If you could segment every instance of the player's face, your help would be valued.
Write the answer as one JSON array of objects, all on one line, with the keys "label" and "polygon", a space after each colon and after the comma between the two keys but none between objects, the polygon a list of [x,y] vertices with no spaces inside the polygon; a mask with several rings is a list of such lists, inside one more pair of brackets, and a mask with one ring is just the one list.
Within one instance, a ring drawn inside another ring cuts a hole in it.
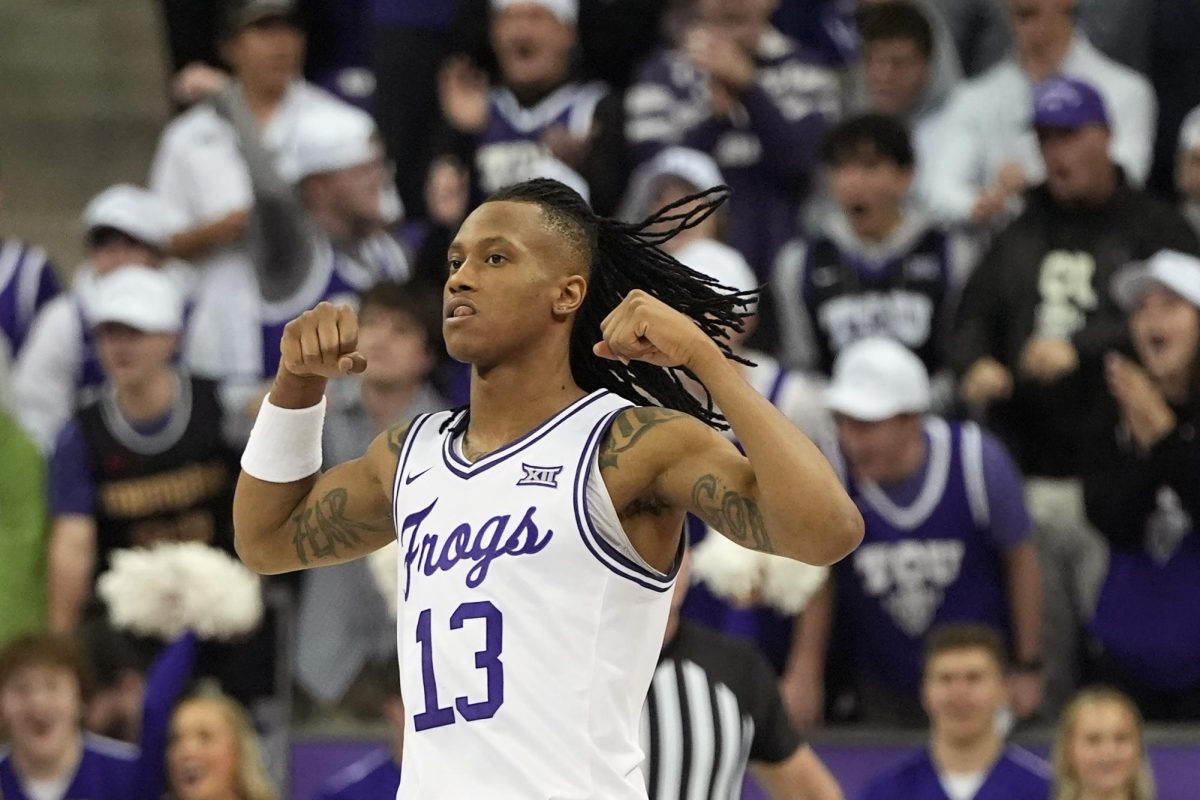
[{"label": "player's face", "polygon": [[174,334],[146,333],[120,323],[104,323],[94,329],[98,357],[106,375],[117,387],[137,385],[146,381],[170,364],[178,346],[178,336]]},{"label": "player's face", "polygon": [[1007,701],[1007,688],[1001,669],[989,653],[980,648],[965,648],[943,652],[932,658],[926,668],[923,683],[923,703],[937,733],[955,742],[969,742],[990,734],[995,730],[996,717]]},{"label": "player's face", "polygon": [[1137,308],[1131,316],[1130,325],[1136,350],[1142,363],[1153,378],[1163,381],[1190,375],[1200,349],[1200,310],[1179,295],[1165,288],[1155,287],[1145,292]]},{"label": "player's face", "polygon": [[449,356],[485,370],[538,346],[558,325],[568,325],[583,296],[580,275],[571,268],[573,255],[559,234],[550,231],[543,220],[540,207],[532,203],[506,201],[484,203],[467,217],[448,251],[448,275],[443,294],[443,331]]},{"label": "player's face", "polygon": [[299,27],[284,19],[272,19],[244,28],[225,44],[225,55],[237,77],[249,87],[277,93],[282,92],[290,82],[299,76],[304,59],[305,37]]},{"label": "player's face", "polygon": [[922,436],[920,419],[915,415],[902,415],[879,421],[864,421],[838,414],[835,419],[842,451],[852,472],[856,477],[885,484],[902,480],[908,476],[899,473],[904,462],[903,455],[912,452],[913,440]]},{"label": "player's face", "polygon": [[576,39],[574,27],[563,23],[546,7],[532,2],[510,5],[493,15],[491,26],[491,37],[504,83],[518,92],[550,89],[567,77],[570,55]]},{"label": "player's face", "polygon": [[1047,183],[1050,192],[1058,201],[1069,204],[1103,199],[1111,169],[1108,152],[1111,137],[1108,129],[1101,124],[1091,124],[1075,130],[1038,129],[1038,137],[1047,173]]},{"label": "player's face", "polygon": [[1098,701],[1083,706],[1078,712],[1068,745],[1068,757],[1084,795],[1100,797],[1116,796],[1120,790],[1131,788],[1140,766],[1142,746],[1137,722],[1127,708],[1118,703],[1110,701]]},{"label": "player's face", "polygon": [[82,710],[81,693],[77,679],[71,671],[61,667],[48,665],[30,665],[16,671],[0,690],[0,719],[11,740],[13,749],[35,765],[53,763],[65,753],[78,737]]},{"label": "player's face", "polygon": [[378,306],[367,306],[359,316],[358,349],[368,362],[363,378],[369,381],[391,385],[409,386],[421,383],[433,369],[434,362],[424,328],[406,312]]},{"label": "player's face", "polygon": [[180,800],[214,800],[236,796],[236,774],[238,759],[237,734],[220,706],[212,702],[195,701],[184,704],[176,711],[171,724],[167,754],[168,779],[175,796]]},{"label": "player's face", "polygon": [[928,61],[916,43],[910,39],[884,39],[865,44],[864,62],[867,87],[877,112],[898,117],[905,117],[912,109],[926,83],[928,72]]},{"label": "player's face", "polygon": [[898,222],[903,199],[911,184],[913,172],[873,152],[864,152],[859,157],[833,167],[830,173],[831,187],[836,200],[857,235],[865,239],[875,241],[887,236]]}]

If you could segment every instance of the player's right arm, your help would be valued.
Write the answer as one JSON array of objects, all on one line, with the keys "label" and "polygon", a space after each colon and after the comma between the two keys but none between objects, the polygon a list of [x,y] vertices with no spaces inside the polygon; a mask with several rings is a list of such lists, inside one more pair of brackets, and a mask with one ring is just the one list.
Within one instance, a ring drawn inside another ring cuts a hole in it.
[{"label": "player's right arm", "polygon": [[[400,424],[377,436],[362,457],[295,481],[282,484],[259,479],[243,470],[238,481],[233,507],[236,550],[243,561],[258,573],[271,574],[340,563],[359,558],[387,544],[396,537],[391,517],[391,492],[398,451],[408,427]],[[283,335],[281,365],[270,393],[271,404],[284,409],[306,409],[317,405],[323,396],[328,377],[362,372],[366,362],[356,351],[357,321],[351,309],[323,303],[289,323]]]}]

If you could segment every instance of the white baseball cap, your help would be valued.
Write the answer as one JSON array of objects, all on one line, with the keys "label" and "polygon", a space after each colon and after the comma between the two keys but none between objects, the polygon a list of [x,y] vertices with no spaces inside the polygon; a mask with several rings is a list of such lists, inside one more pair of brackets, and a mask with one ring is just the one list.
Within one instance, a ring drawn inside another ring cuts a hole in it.
[{"label": "white baseball cap", "polygon": [[146,333],[175,333],[181,329],[183,322],[183,298],[179,288],[169,275],[161,270],[138,265],[120,267],[97,280],[87,311],[90,324],[94,327],[104,323],[120,323]]},{"label": "white baseball cap", "polygon": [[118,184],[103,191],[91,200],[84,209],[82,220],[88,232],[101,228],[111,228],[159,250],[166,250],[173,230],[170,214],[160,198],[143,188],[128,184]]},{"label": "white baseball cap", "polygon": [[567,25],[575,25],[578,18],[578,0],[491,0],[490,5],[493,14],[498,13],[512,6],[527,4],[541,6],[550,10],[559,21]]},{"label": "white baseball cap", "polygon": [[1114,275],[1111,284],[1112,296],[1121,307],[1128,312],[1136,308],[1145,292],[1155,286],[1163,286],[1200,308],[1200,258],[1169,249],[1159,251],[1144,262],[1127,265]]},{"label": "white baseball cap", "polygon": [[[756,276],[741,254],[733,248],[720,242],[708,239],[701,239],[688,244],[674,254],[678,261],[692,269],[714,279],[723,286],[728,287],[736,292],[755,291],[759,286]],[[750,300],[748,311],[753,312],[756,302]]]},{"label": "white baseball cap", "polygon": [[1200,147],[1200,107],[1196,107],[1186,116],[1180,128],[1178,142],[1178,151],[1184,151]]},{"label": "white baseball cap", "polygon": [[301,116],[296,129],[295,147],[290,179],[296,183],[310,176],[363,165],[380,158],[383,153],[375,122],[369,114],[353,106],[329,103],[315,108]]},{"label": "white baseball cap", "polygon": [[927,412],[931,403],[931,390],[927,369],[917,356],[895,340],[883,337],[870,337],[853,343],[842,350],[834,364],[832,381],[825,393],[825,405],[832,411],[862,421],[877,422],[902,414]]},{"label": "white baseball cap", "polygon": [[661,179],[668,176],[679,178],[699,190],[705,189],[724,184],[724,178],[715,160],[707,153],[686,147],[674,146],[665,149],[636,169],[630,178],[628,190],[618,216],[629,222],[639,222],[655,210],[650,206],[659,190]]}]

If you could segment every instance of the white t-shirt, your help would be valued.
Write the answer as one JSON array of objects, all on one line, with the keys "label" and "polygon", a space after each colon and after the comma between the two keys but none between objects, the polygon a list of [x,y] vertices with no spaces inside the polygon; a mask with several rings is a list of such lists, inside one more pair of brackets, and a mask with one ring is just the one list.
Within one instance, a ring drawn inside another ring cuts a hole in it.
[{"label": "white t-shirt", "polygon": [[26,782],[23,787],[29,800],[63,800],[74,775],[71,773],[61,778],[45,780],[31,780]]},{"label": "white t-shirt", "polygon": [[987,771],[977,772],[978,773],[960,774],[939,773],[939,781],[949,800],[972,800],[983,784],[987,777]]}]

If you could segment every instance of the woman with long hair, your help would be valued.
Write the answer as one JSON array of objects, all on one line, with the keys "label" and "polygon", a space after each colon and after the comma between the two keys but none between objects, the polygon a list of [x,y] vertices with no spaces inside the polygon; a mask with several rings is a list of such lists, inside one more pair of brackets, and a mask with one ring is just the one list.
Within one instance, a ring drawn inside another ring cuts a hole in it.
[{"label": "woman with long hair", "polygon": [[1128,695],[1109,687],[1093,687],[1079,692],[1062,713],[1053,753],[1054,779],[1053,800],[1154,800],[1155,792],[1145,747],[1142,716]]},{"label": "woman with long hair", "polygon": [[192,697],[177,707],[172,717],[166,758],[170,800],[279,800],[279,795],[266,771],[261,745],[247,713],[234,699],[221,694]]}]

